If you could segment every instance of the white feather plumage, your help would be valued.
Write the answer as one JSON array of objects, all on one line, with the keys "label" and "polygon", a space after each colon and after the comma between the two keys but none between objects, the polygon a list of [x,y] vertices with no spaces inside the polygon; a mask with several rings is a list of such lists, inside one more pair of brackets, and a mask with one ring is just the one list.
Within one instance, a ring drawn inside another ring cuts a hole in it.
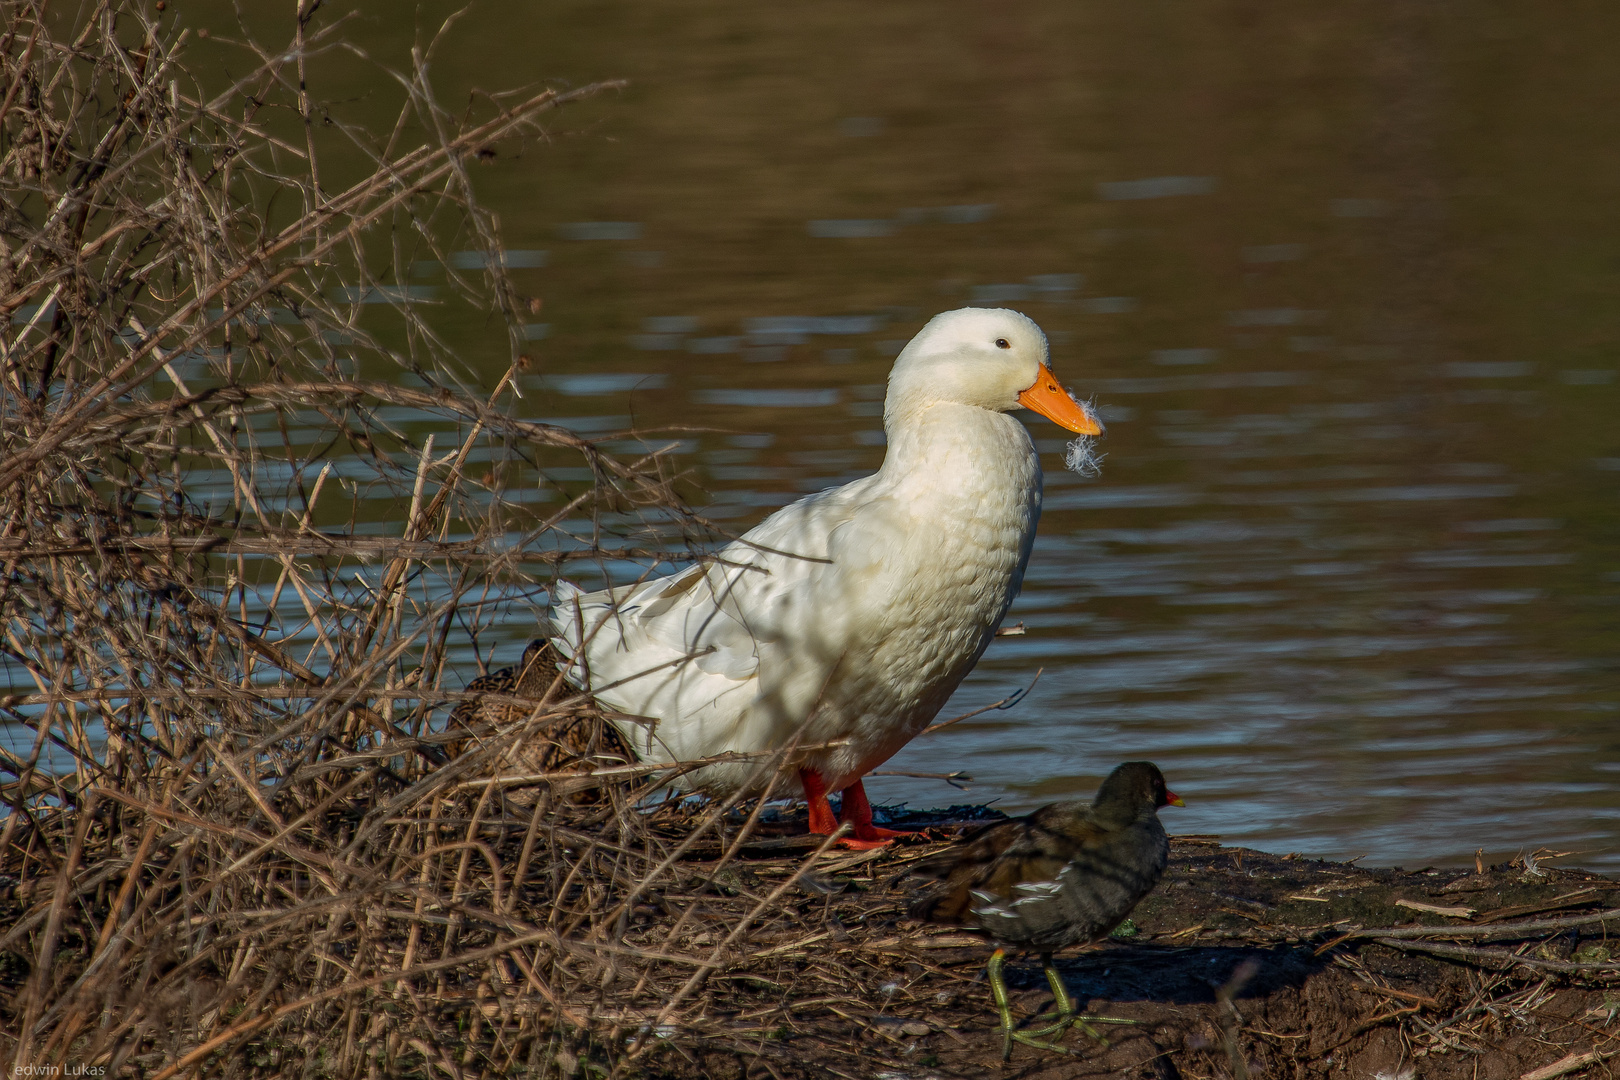
[{"label": "white feather plumage", "polygon": [[[623,724],[624,733],[646,760],[688,760],[731,751],[764,751],[834,742],[842,745],[791,754],[782,766],[817,770],[835,792],[890,757],[930,721],[982,653],[1020,587],[1041,507],[1041,471],[1029,434],[1009,413],[1045,367],[1047,346],[1039,327],[1018,312],[966,308],[937,317],[903,350],[891,373],[884,415],[889,449],[878,473],[788,505],[719,553],[717,560],[647,583],[586,594],[564,583],[554,597],[555,644],[572,661],[568,676],[615,710],[657,720],[649,725]],[[760,769],[747,762],[712,766],[684,778],[687,786],[718,793],[761,786]]]}]

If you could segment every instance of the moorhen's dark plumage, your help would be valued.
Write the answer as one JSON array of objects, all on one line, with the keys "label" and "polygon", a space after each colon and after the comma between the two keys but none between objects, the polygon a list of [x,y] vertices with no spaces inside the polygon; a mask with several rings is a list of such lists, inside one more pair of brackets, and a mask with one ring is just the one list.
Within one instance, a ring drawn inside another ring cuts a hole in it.
[{"label": "moorhen's dark plumage", "polygon": [[[1127,762],[1117,767],[1104,782],[1092,803],[1055,803],[1027,815],[992,824],[967,835],[947,849],[916,864],[912,872],[940,880],[913,903],[909,913],[919,920],[979,926],[1001,945],[1040,950],[1058,1008],[1059,1023],[1033,1034],[1049,1035],[1075,1023],[1094,1035],[1077,1015],[1050,957],[1056,949],[1103,940],[1157,884],[1167,865],[1169,841],[1156,813],[1160,807],[1185,803],[1166,787],[1161,771],[1151,762]],[[1004,1029],[1004,1056],[1010,1055],[1012,1039],[1049,1048],[1049,1044],[1015,1031],[1001,971],[1005,950],[999,946],[989,964],[989,977]]]}]

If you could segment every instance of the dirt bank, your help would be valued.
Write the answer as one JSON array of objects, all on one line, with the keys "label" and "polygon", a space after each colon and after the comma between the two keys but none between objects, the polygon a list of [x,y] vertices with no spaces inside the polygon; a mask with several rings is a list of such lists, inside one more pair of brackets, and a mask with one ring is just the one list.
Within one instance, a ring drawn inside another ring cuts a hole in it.
[{"label": "dirt bank", "polygon": [[[333,816],[300,847],[273,863],[275,888],[225,892],[218,911],[203,912],[204,877],[176,884],[108,838],[118,819],[78,828],[69,814],[52,828],[104,851],[59,895],[63,877],[41,872],[27,845],[11,849],[0,877],[0,1031],[25,1030],[30,1017],[63,1015],[37,1064],[96,1065],[104,1076],[198,1076],[819,1078],[1040,1077],[1408,1077],[1510,1080],[1608,1072],[1604,1059],[1620,1052],[1620,971],[1607,935],[1620,929],[1620,882],[1530,859],[1474,871],[1374,869],[1225,847],[1212,837],[1177,837],[1168,874],[1114,940],[1058,961],[1068,985],[1088,1013],[1132,1023],[1103,1025],[1107,1046],[1069,1032],[1059,1053],[1018,1045],[1006,1065],[983,971],[990,947],[972,933],[906,920],[907,864],[941,847],[982,807],[907,816],[923,834],[875,853],[818,852],[794,820],[755,821],[756,832],[739,842],[741,817],[693,828],[694,808],[649,816],[564,803],[555,810],[486,802],[459,818],[448,803],[432,820],[395,823],[447,855],[442,887],[379,863],[327,897],[309,866],[340,865],[316,845],[349,843],[351,815]],[[116,883],[139,872],[152,933],[96,970],[123,894]],[[1017,1014],[1032,1018],[1052,1003],[1036,957],[1023,957],[1007,968]],[[173,816],[175,852],[209,834],[195,819]],[[107,1003],[95,1014],[70,1006],[89,984]],[[238,826],[232,844],[264,843]]]},{"label": "dirt bank", "polygon": [[[1620,929],[1620,882],[1528,861],[1475,871],[1373,869],[1224,847],[1214,838],[1177,838],[1168,875],[1119,936],[1099,948],[1059,958],[1069,988],[1091,1013],[1135,1022],[1105,1027],[1107,1047],[1070,1033],[1064,1055],[1015,1044],[1011,1064],[1001,1064],[998,1025],[981,972],[991,949],[967,933],[905,921],[903,865],[934,846],[826,859],[797,906],[820,931],[767,941],[727,970],[706,1011],[715,1028],[693,1045],[672,1030],[648,1071],[723,1076],[1051,1077],[1400,1076],[1493,1080],[1526,1076],[1578,1053],[1620,1053],[1620,992],[1607,934]],[[1036,956],[1009,967],[1016,1008],[1029,1017],[1052,1006]],[[763,887],[792,871],[787,861],[750,861],[738,868],[738,887]]]}]

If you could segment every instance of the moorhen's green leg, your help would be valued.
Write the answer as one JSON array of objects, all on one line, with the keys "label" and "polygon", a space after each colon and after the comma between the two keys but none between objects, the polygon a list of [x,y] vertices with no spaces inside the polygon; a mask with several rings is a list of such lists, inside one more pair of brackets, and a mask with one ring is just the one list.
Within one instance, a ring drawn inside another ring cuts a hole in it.
[{"label": "moorhen's green leg", "polygon": [[1027,1032],[1035,1036],[1049,1036],[1058,1035],[1071,1024],[1077,1027],[1089,1037],[1105,1046],[1110,1045],[1105,1037],[1088,1025],[1087,1021],[1106,1023],[1135,1024],[1134,1020],[1080,1014],[1069,995],[1061,975],[1053,964],[1051,953],[1042,953],[1045,973],[1054,996],[1058,1022],[1053,1025]]},{"label": "moorhen's green leg", "polygon": [[[987,965],[988,978],[1001,1021],[1003,1032],[1003,1061],[1010,1060],[1012,1045],[1014,1040],[1033,1047],[1067,1053],[1065,1048],[1016,1030],[1006,987],[1001,973],[1005,958],[1005,951],[998,947]],[[1066,992],[1063,1000],[1068,1002]],[[1072,1002],[1068,1006],[1072,1011]]]},{"label": "moorhen's green leg", "polygon": [[[1077,1018],[1077,1010],[1067,991],[1061,975],[1054,966],[1051,953],[1042,953],[1043,968],[1054,997],[1056,1023],[1043,1028],[1030,1030],[1029,1034],[1041,1036],[1050,1036],[1059,1034],[1072,1023],[1078,1022],[1084,1030],[1085,1024]],[[1036,1021],[1047,1019],[1049,1014],[1044,1014],[1035,1018]],[[1085,1029],[1096,1038],[1095,1033]]]},{"label": "moorhen's green leg", "polygon": [[1003,1031],[1003,1061],[1010,1060],[1011,1049],[1014,1031],[1013,1020],[1006,990],[1001,974],[1005,956],[1004,950],[997,948],[987,965],[987,974],[993,996],[999,1015]]}]

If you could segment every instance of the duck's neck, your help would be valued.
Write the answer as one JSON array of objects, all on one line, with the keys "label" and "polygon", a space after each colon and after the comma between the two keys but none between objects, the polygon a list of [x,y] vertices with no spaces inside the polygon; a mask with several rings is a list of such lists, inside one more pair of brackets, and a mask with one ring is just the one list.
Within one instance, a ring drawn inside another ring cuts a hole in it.
[{"label": "duck's neck", "polygon": [[1041,481],[1040,467],[1029,434],[1021,423],[1008,414],[968,405],[939,402],[914,411],[892,412],[884,418],[888,447],[880,473],[889,482],[903,486],[942,489],[975,499],[996,489],[1016,498],[1025,498],[1032,487],[1038,501]]}]

